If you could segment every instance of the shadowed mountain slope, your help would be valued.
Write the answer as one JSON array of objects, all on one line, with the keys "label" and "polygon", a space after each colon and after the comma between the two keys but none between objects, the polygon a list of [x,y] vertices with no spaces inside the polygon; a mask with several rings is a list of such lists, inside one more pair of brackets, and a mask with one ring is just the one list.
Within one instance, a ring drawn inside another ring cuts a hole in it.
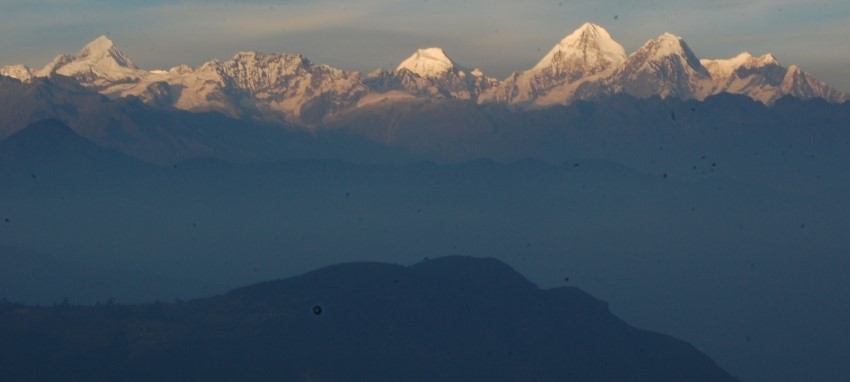
[{"label": "shadowed mountain slope", "polygon": [[529,380],[548,381],[731,381],[735,380],[689,344],[663,335],[635,329],[609,313],[606,304],[575,288],[539,289],[503,263],[492,259],[447,257],[406,267],[376,263],[352,263],[328,267],[296,277],[235,290],[225,295],[186,303],[125,306],[31,308],[5,303],[0,311],[0,356],[0,366],[12,379],[131,380],[281,380],[340,381],[344,380],[407,381]]}]

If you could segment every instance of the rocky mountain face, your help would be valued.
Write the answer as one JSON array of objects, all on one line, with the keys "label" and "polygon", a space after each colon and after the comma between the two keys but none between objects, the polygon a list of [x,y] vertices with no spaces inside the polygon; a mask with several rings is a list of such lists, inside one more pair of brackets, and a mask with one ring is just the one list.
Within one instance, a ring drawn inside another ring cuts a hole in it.
[{"label": "rocky mountain face", "polygon": [[732,58],[717,60],[701,60],[701,64],[708,70],[712,78],[711,86],[705,89],[708,95],[724,92],[746,95],[765,104],[772,104],[778,99],[787,95],[802,99],[823,98],[831,102],[843,102],[848,100],[848,95],[830,87],[794,65],[787,68],[781,66],[778,60],[771,53],[756,57],[746,51]]},{"label": "rocky mountain face", "polygon": [[757,58],[746,52],[729,59],[699,59],[682,38],[668,33],[648,42],[630,55],[601,26],[587,23],[557,43],[532,69],[514,73],[502,81],[487,76],[480,70],[457,65],[441,48],[434,47],[417,50],[393,71],[381,69],[365,75],[313,63],[299,54],[243,52],[226,61],[213,60],[195,68],[183,65],[166,70],[141,70],[105,36],[98,37],[75,55],[60,55],[42,69],[36,70],[20,65],[4,67],[0,74],[24,81],[56,75],[67,76],[112,98],[134,96],[152,106],[195,111],[217,111],[236,118],[249,117],[264,120],[286,122],[318,127],[326,118],[357,108],[414,99],[457,99],[483,104],[503,104],[534,107],[569,104],[577,100],[591,100],[623,93],[642,98],[654,96],[701,100],[709,96],[725,92],[745,95],[768,105],[787,95],[804,99],[819,98],[836,103],[847,101],[848,95],[830,87],[794,65],[784,68],[770,53]]},{"label": "rocky mountain face", "polygon": [[308,124],[318,121],[325,115],[354,106],[367,90],[360,80],[360,74],[314,64],[301,55],[285,54],[269,54],[253,52],[240,52],[228,61],[213,60],[195,68],[179,66],[166,71],[153,71],[145,73],[141,81],[133,84],[118,84],[105,91],[113,96],[136,96],[150,104],[193,111],[220,111],[231,117],[255,117],[268,120],[292,121]]},{"label": "rocky mountain face", "polygon": [[7,78],[12,78],[17,79],[20,81],[30,81],[34,76],[31,70],[27,67],[23,65],[13,65],[0,68],[0,81],[3,81]]},{"label": "rocky mountain face", "polygon": [[[283,118],[309,123],[321,120],[324,115],[331,114],[354,106],[359,98],[369,91],[361,82],[359,73],[346,71],[312,63],[301,55],[281,54],[268,54],[252,52],[241,52],[228,61],[207,63],[199,70],[182,76],[185,83],[191,83],[198,91],[191,101],[201,106],[207,99],[220,97],[232,107],[235,115],[241,109],[248,113],[258,113],[262,116],[271,116],[278,114]],[[198,76],[218,79],[207,94],[203,90],[207,86],[194,79]]]},{"label": "rocky mountain face", "polygon": [[663,98],[672,97],[684,99],[701,98],[702,89],[711,78],[710,74],[701,64],[696,56],[681,38],[672,34],[666,33],[656,39],[646,42],[642,47],[632,54],[628,58],[609,78],[602,80],[602,86],[607,93],[625,93],[641,98],[646,98],[657,95]]}]

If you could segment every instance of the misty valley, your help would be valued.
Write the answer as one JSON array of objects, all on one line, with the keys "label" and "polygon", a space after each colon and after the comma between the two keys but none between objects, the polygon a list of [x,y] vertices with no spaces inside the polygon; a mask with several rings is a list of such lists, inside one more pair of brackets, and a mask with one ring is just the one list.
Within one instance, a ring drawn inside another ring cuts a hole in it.
[{"label": "misty valley", "polygon": [[742,54],[727,60],[700,60],[681,38],[667,33],[629,54],[600,26],[587,23],[564,39],[533,68],[500,80],[455,63],[439,48],[419,49],[394,71],[352,72],[313,63],[299,55],[243,52],[228,61],[147,71],[139,68],[105,36],[94,40],[75,55],[60,55],[43,69],[5,67],[0,75],[0,380],[565,381],[844,381],[850,373],[850,202],[850,103],[847,96],[798,68],[781,66],[775,56]]}]

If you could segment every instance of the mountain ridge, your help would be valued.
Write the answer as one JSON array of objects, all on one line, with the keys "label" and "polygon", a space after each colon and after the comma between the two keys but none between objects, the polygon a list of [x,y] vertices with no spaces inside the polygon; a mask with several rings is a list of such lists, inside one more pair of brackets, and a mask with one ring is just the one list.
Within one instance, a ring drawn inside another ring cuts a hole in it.
[{"label": "mountain ridge", "polygon": [[803,99],[822,98],[834,103],[846,102],[850,96],[827,85],[794,65],[785,68],[772,54],[747,60],[746,52],[728,59],[700,59],[679,36],[665,33],[628,55],[605,29],[596,24],[586,23],[560,41],[532,68],[514,73],[502,80],[486,76],[482,71],[457,64],[439,47],[419,48],[393,71],[380,69],[368,74],[315,64],[299,54],[281,53],[240,52],[227,61],[212,60],[194,68],[182,64],[167,70],[141,70],[107,37],[101,36],[88,44],[75,55],[60,55],[39,71],[20,65],[3,67],[0,74],[24,81],[59,74],[69,76],[111,98],[135,96],[152,105],[194,111],[218,111],[232,117],[251,117],[273,121],[283,121],[316,128],[326,118],[361,105],[417,98],[426,99],[445,98],[466,100],[481,104],[495,103],[523,107],[548,107],[624,93],[643,98],[654,96],[701,99],[724,92],[742,94],[769,105],[786,94]]}]

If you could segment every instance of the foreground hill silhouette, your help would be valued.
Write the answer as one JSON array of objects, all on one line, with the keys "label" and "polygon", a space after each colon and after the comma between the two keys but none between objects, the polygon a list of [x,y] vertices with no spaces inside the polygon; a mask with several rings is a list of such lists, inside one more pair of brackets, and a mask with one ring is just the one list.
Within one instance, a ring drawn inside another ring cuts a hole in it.
[{"label": "foreground hill silhouette", "polygon": [[377,263],[353,263],[331,266],[296,277],[236,289],[224,295],[182,303],[87,307],[63,306],[36,308],[6,303],[0,309],[0,368],[9,380],[289,380],[336,381],[350,380],[465,381],[475,380],[602,381],[734,381],[710,359],[686,343],[660,334],[635,329],[609,313],[607,305],[576,288],[566,287],[542,290],[496,259],[451,257],[424,261],[409,267]]}]

